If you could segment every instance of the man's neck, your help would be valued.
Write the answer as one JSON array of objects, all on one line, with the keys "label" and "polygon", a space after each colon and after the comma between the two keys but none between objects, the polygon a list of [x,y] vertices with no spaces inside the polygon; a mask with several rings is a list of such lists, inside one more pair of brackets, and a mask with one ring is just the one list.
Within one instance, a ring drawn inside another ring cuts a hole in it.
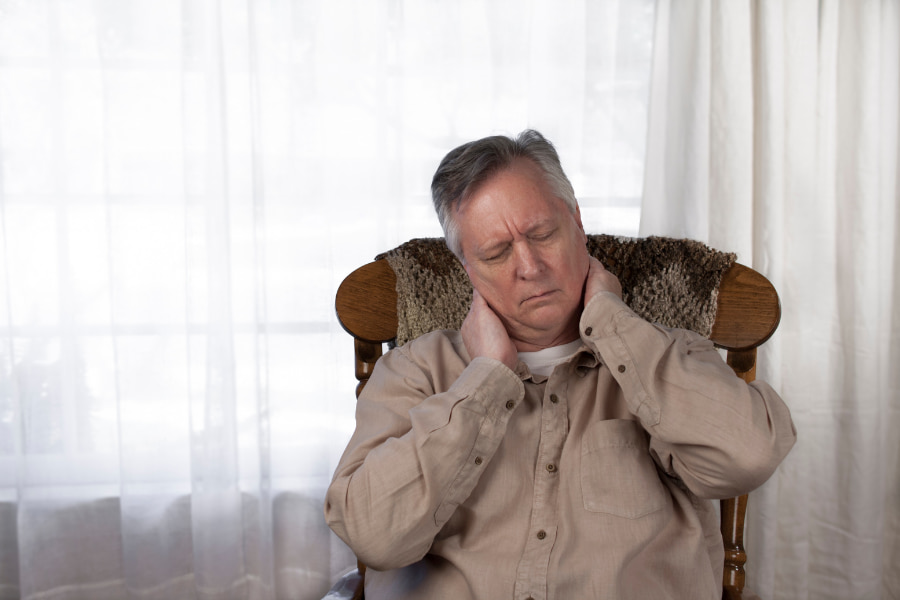
[{"label": "man's neck", "polygon": [[576,322],[576,327],[567,329],[566,331],[546,340],[538,340],[534,338],[528,340],[511,337],[512,340],[518,352],[535,352],[554,347],[561,346],[572,342],[580,338]]}]

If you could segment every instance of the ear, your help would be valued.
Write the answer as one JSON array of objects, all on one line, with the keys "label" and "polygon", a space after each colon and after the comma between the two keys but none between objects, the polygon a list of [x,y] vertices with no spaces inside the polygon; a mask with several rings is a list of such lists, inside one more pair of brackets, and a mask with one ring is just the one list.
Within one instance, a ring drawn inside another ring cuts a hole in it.
[{"label": "ear", "polygon": [[473,287],[474,289],[475,285],[472,275],[471,268],[469,264],[463,261],[462,265],[466,273],[469,280]]},{"label": "ear", "polygon": [[463,266],[466,272],[469,282],[474,290],[481,294],[481,293],[478,289],[476,282],[473,277],[472,271],[470,265],[464,263]]},{"label": "ear", "polygon": [[586,234],[582,221],[580,211],[580,207],[576,201],[576,205],[573,217],[581,233],[584,242],[587,243],[587,239]]}]

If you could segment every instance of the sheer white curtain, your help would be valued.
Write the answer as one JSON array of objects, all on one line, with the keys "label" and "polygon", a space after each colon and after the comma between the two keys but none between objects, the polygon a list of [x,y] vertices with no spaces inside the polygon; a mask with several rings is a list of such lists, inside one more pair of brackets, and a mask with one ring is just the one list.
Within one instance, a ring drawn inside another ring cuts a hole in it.
[{"label": "sheer white curtain", "polygon": [[694,237],[739,254],[739,260],[767,274],[781,294],[784,309],[780,330],[763,349],[760,376],[775,384],[791,407],[798,430],[798,444],[774,478],[750,496],[748,534],[748,582],[763,598],[900,598],[900,375],[900,282],[898,117],[900,113],[900,9],[894,1],[854,2],[819,0],[743,2],[679,0],[659,4],[641,233]]},{"label": "sheer white curtain", "polygon": [[321,513],[324,489],[353,426],[354,403],[351,342],[333,317],[334,290],[348,272],[409,237],[440,235],[428,195],[431,174],[443,153],[460,142],[487,134],[537,127],[556,143],[580,197],[587,228],[636,235],[642,182],[655,1],[465,2],[264,0],[0,0],[0,599],[239,598],[317,598],[354,558],[327,530]]}]

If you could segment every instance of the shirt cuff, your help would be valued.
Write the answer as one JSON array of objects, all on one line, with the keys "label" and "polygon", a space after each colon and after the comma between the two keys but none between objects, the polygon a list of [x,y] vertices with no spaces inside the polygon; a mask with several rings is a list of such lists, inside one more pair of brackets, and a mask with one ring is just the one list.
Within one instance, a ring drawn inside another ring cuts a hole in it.
[{"label": "shirt cuff", "polygon": [[514,408],[520,404],[525,394],[524,385],[519,376],[500,361],[495,359],[484,357],[476,357],[465,369],[450,388],[454,395],[473,398],[483,407],[484,413],[490,419],[496,421],[504,421],[508,419]]},{"label": "shirt cuff", "polygon": [[640,419],[645,426],[654,426],[660,422],[660,408],[647,391],[641,377],[640,364],[636,361],[644,352],[652,353],[652,348],[659,336],[657,329],[640,317],[613,292],[601,292],[588,301],[580,319],[580,332],[583,340],[596,354],[600,362],[605,364],[622,390],[630,411]]}]

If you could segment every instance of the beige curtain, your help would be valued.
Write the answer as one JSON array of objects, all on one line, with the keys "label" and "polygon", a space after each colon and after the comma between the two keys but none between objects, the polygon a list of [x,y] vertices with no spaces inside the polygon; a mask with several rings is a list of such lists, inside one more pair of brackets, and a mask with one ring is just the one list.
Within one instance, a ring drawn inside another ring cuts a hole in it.
[{"label": "beige curtain", "polygon": [[791,407],[798,430],[799,444],[771,480],[750,496],[747,538],[749,585],[765,599],[900,598],[900,282],[898,117],[900,113],[900,9],[897,2],[824,0],[760,1],[675,0],[659,3],[641,234],[689,236],[738,253],[739,259],[766,274],[780,292],[784,309],[780,329],[762,351],[760,376],[774,384]]}]

